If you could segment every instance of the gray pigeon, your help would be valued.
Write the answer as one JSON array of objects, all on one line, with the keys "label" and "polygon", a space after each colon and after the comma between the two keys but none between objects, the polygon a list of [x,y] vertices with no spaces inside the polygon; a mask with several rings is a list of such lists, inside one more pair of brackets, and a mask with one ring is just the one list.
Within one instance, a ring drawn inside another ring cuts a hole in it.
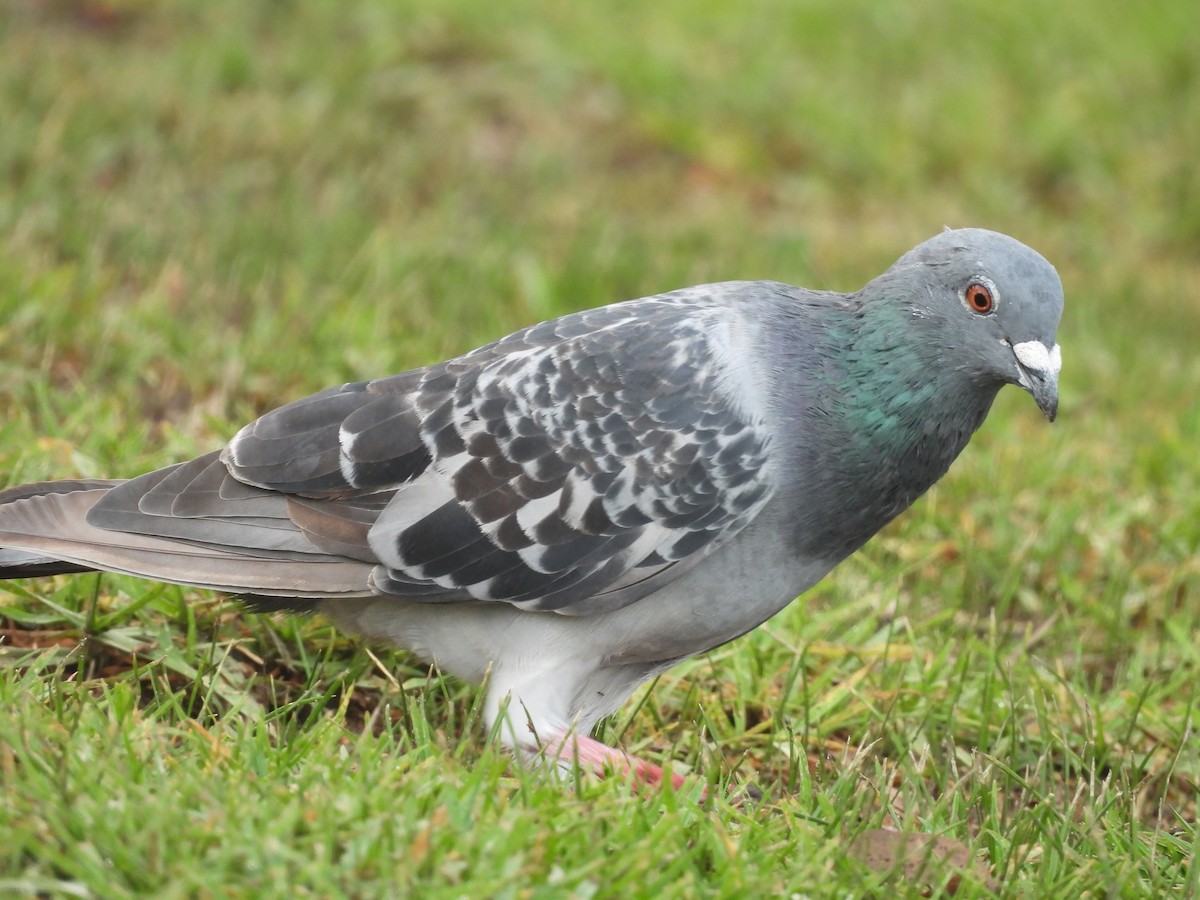
[{"label": "gray pigeon", "polygon": [[222,450],[126,481],[78,480],[20,486],[0,494],[0,578],[100,569],[228,592],[264,609],[323,612],[348,631],[397,645],[465,680],[487,680],[486,719],[522,757],[603,772],[613,768],[649,785],[662,780],[662,770],[588,737],[589,730],[655,673],[753,630],[814,584],[935,483],[967,444],[1005,382],[1023,386],[1050,420],[1056,416],[1062,286],[1045,258],[1002,233],[966,229],[946,231],[919,245],[856,294],[819,292],[773,282],[730,282],[699,286],[573,314],[522,330],[449,361],[373,381],[344,384],[271,411],[240,430]]}]

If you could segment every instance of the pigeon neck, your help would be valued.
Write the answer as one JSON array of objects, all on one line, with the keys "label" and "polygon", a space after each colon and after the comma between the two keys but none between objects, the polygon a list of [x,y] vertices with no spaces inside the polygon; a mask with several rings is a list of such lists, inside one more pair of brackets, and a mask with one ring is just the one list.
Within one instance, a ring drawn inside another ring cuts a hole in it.
[{"label": "pigeon neck", "polygon": [[837,560],[854,551],[881,527],[909,506],[944,474],[986,416],[999,386],[985,386],[964,378],[941,347],[920,339],[937,330],[921,328],[907,308],[886,301],[861,304],[853,299],[825,312],[813,333],[821,346],[798,367],[802,408],[793,425],[789,443],[802,477],[794,480],[799,495],[789,499],[795,538],[804,551],[826,553],[833,547]]},{"label": "pigeon neck", "polygon": [[930,464],[941,461],[947,467],[982,421],[997,389],[982,389],[951,363],[954,349],[945,345],[942,328],[922,329],[922,321],[900,305],[875,302],[864,307],[853,322],[831,330],[841,383],[838,398],[851,446],[859,448],[872,459],[899,457],[917,453]]}]

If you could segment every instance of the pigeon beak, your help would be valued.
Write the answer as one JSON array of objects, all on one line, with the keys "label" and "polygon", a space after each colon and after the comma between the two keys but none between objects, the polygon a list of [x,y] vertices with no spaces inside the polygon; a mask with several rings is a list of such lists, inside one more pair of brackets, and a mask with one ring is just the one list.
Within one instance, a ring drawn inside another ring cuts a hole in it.
[{"label": "pigeon beak", "polygon": [[1017,362],[1018,376],[1018,383],[1029,392],[1049,421],[1053,422],[1056,416],[1058,404],[1058,378],[1061,368],[1061,351],[1059,345],[1055,343],[1050,349],[1040,341],[1028,341],[1012,345],[1012,350]]}]

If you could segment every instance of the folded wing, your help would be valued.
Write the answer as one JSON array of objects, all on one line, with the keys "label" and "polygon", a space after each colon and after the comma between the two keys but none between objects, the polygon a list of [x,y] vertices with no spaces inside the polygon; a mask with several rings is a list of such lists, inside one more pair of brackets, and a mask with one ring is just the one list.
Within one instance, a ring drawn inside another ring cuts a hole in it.
[{"label": "folded wing", "polygon": [[89,483],[0,504],[0,546],[73,563],[262,596],[332,597],[381,593],[421,602],[502,601],[527,609],[583,614],[623,606],[650,592],[746,526],[771,494],[767,435],[752,405],[730,389],[729,359],[713,335],[722,307],[705,303],[704,289],[692,289],[569,316],[526,329],[453,361],[375,381],[343,385],[274,410],[242,429],[222,452],[114,485]]}]

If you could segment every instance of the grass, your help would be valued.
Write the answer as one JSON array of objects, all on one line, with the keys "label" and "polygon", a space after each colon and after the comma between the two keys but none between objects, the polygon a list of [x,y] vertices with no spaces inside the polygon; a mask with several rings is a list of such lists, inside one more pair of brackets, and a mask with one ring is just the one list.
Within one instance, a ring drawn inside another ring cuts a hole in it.
[{"label": "grass", "polygon": [[[1191,4],[1058,3],[804,3],[420,4],[147,0],[11,0],[0,8],[0,464],[6,482],[81,475],[130,475],[216,447],[255,413],[324,386],[433,361],[550,315],[707,280],[758,277],[852,289],[944,224],[993,226],[1032,243],[1057,265],[1067,287],[1061,420],[1047,429],[1026,396],[1008,390],[954,471],[926,499],[803,599],[748,637],[670,671],[603,727],[606,738],[720,785],[755,782],[769,793],[763,805],[699,804],[682,792],[632,797],[621,783],[584,781],[571,791],[523,773],[492,748],[479,726],[478,693],[380,648],[362,648],[319,621],[253,617],[221,597],[109,575],[7,583],[0,608],[0,895],[63,897],[181,896],[684,897],[917,895],[1195,896],[1200,710],[1200,410],[1200,256],[1200,77]],[[947,839],[924,873],[891,866],[886,828]]]}]

